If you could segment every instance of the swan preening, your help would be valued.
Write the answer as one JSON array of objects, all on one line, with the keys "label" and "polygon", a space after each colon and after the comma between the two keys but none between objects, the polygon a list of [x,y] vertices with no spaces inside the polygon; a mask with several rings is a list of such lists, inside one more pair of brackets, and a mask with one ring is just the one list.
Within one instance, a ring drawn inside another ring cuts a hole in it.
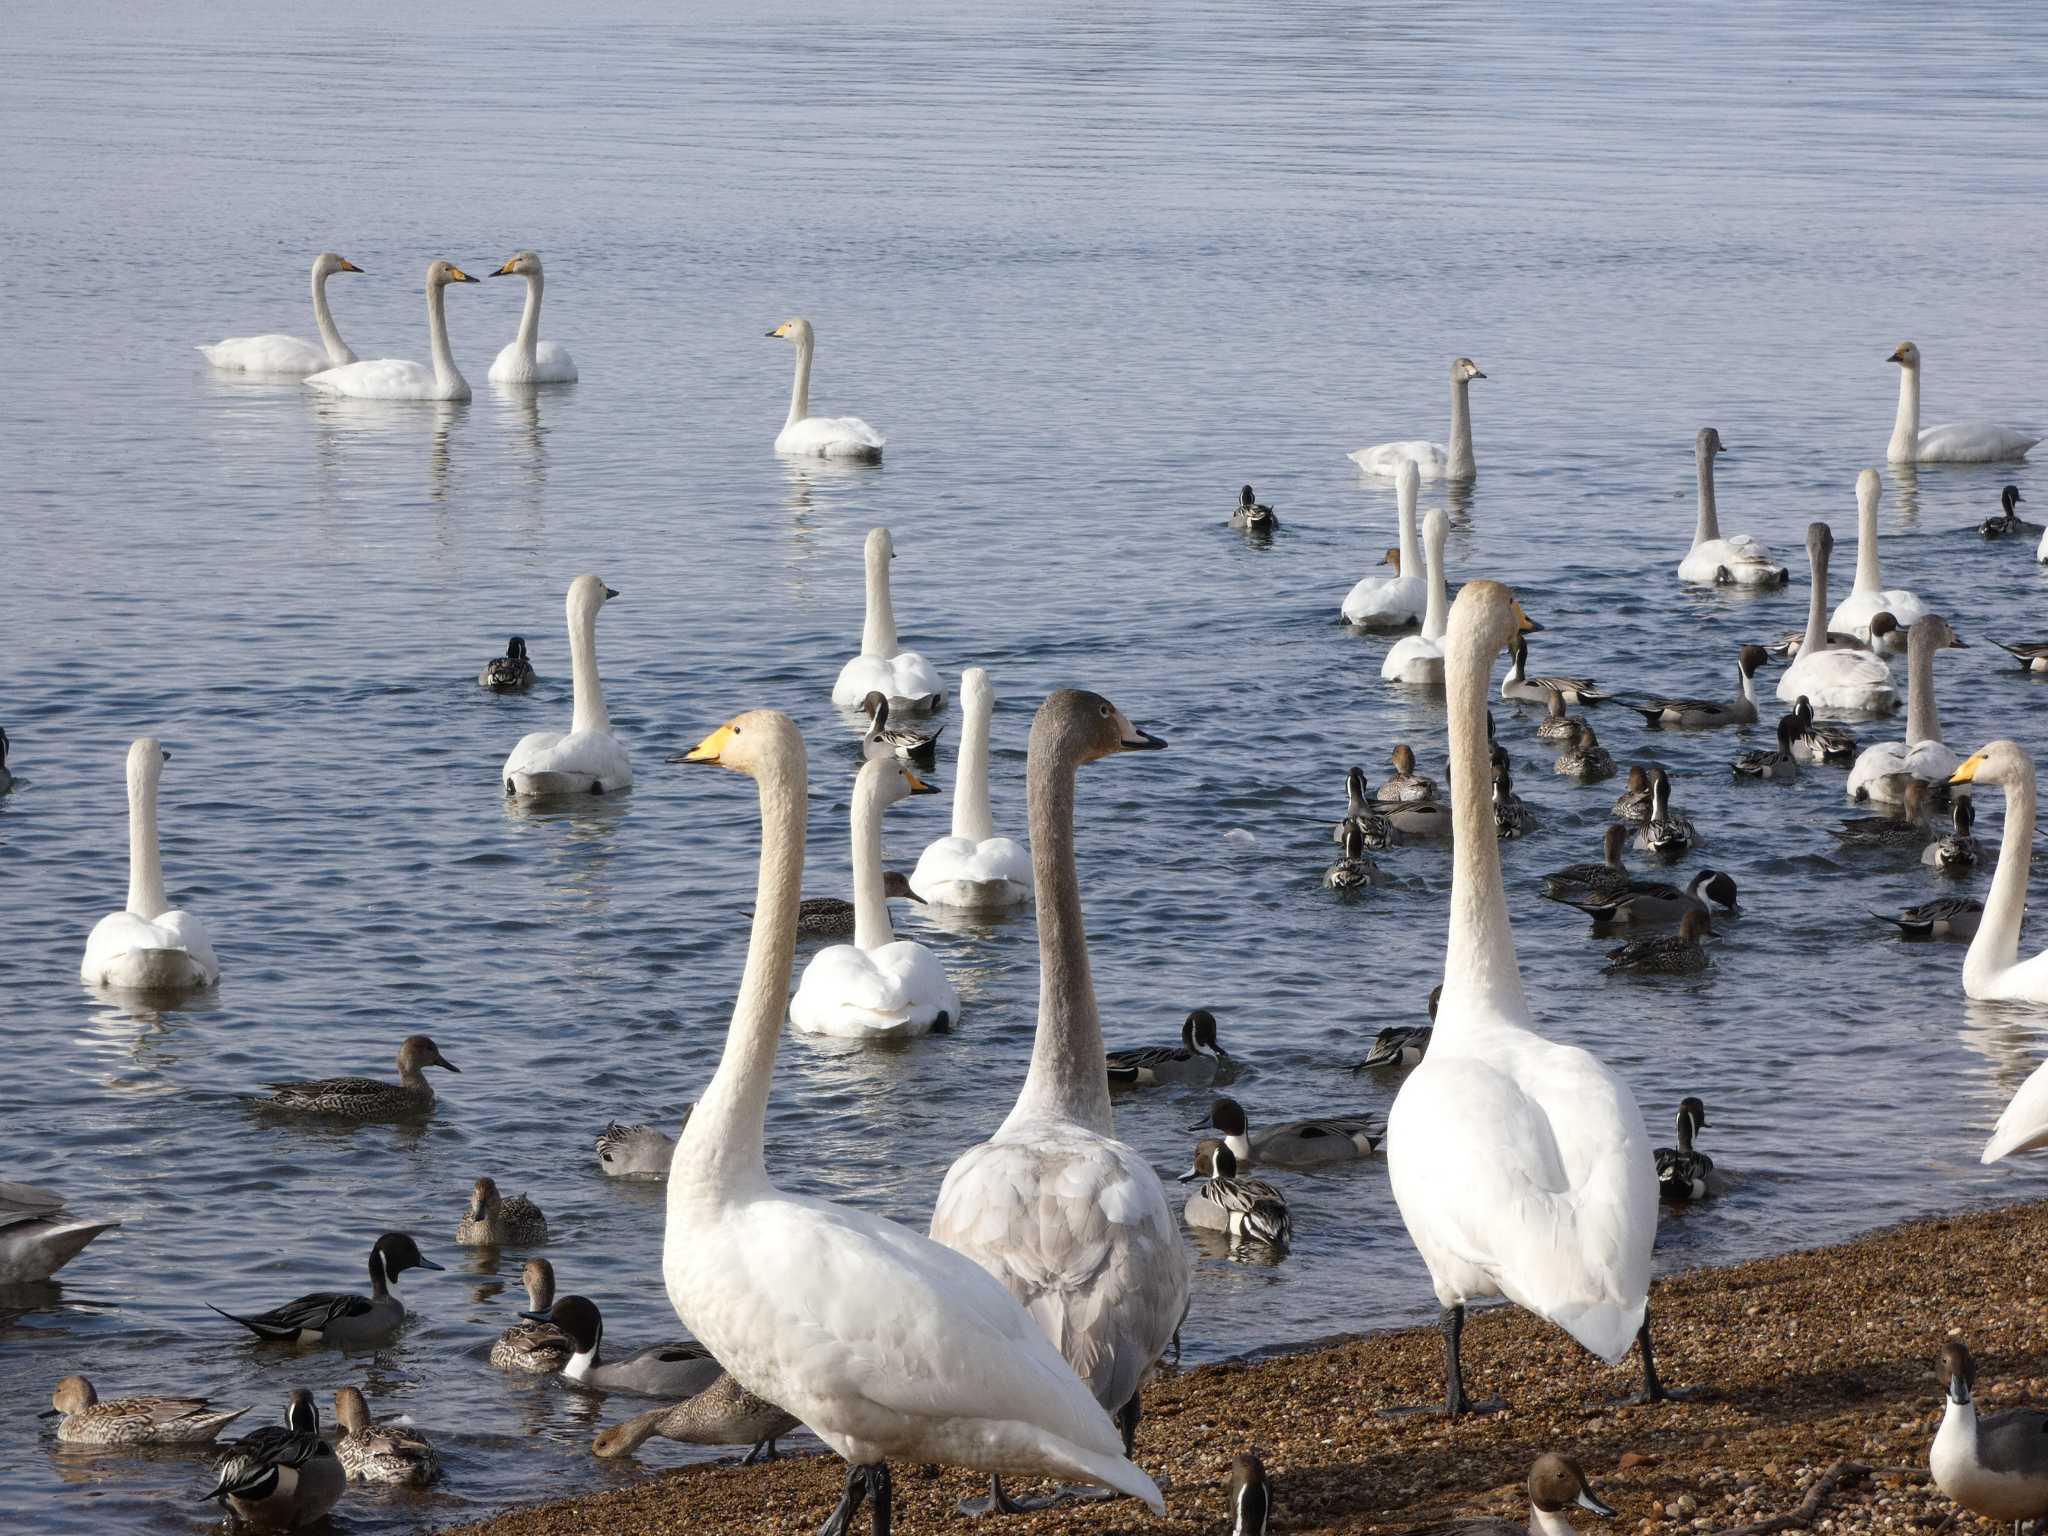
[{"label": "swan preening", "polygon": [[792,318],[767,333],[769,337],[791,340],[797,353],[789,414],[773,445],[779,454],[878,461],[887,440],[864,420],[856,417],[816,417],[809,415],[809,385],[815,346],[814,330],[806,319]]},{"label": "swan preening", "polygon": [[329,309],[326,294],[326,279],[335,272],[361,273],[363,269],[332,251],[319,253],[311,267],[311,289],[315,323],[321,338],[317,344],[294,336],[274,333],[247,337],[234,337],[198,347],[211,366],[222,371],[286,377],[308,375],[357,361],[355,355],[342,338]]},{"label": "swan preening", "polygon": [[1404,636],[1389,649],[1382,663],[1382,679],[1410,686],[1440,688],[1444,681],[1444,641],[1448,610],[1444,563],[1447,520],[1441,509],[1432,509],[1425,521],[1423,531],[1428,588],[1426,609],[1419,634]]},{"label": "swan preening", "polygon": [[596,655],[595,631],[598,612],[605,602],[620,595],[594,575],[579,575],[569,586],[566,603],[571,659],[573,711],[570,732],[533,732],[520,739],[499,774],[507,796],[541,796],[612,793],[630,786],[634,780],[628,753],[613,732],[605,706]]},{"label": "swan preening", "polygon": [[1417,535],[1416,504],[1419,488],[1419,474],[1413,461],[1404,461],[1397,475],[1398,550],[1389,550],[1382,564],[1396,564],[1393,575],[1385,579],[1366,577],[1355,584],[1340,605],[1345,621],[1364,628],[1396,628],[1423,621],[1428,601],[1428,582]]},{"label": "swan preening", "polygon": [[1877,654],[1862,650],[1830,649],[1827,598],[1828,565],[1833,545],[1832,533],[1825,522],[1810,523],[1806,540],[1812,571],[1808,627],[1798,655],[1779,680],[1776,697],[1783,703],[1794,706],[1804,697],[1816,711],[1840,715],[1873,716],[1890,714],[1897,706],[1897,695],[1889,666]]},{"label": "swan preening", "polygon": [[1353,451],[1348,457],[1366,473],[1392,477],[1398,474],[1402,463],[1414,462],[1421,479],[1470,480],[1476,475],[1470,427],[1468,391],[1470,380],[1487,377],[1470,358],[1456,357],[1451,362],[1451,419],[1448,445],[1424,440],[1395,441]]},{"label": "swan preening", "polygon": [[883,526],[869,531],[864,546],[866,606],[861,651],[843,666],[833,688],[833,704],[844,710],[859,709],[869,692],[883,693],[893,714],[928,713],[944,706],[945,687],[935,668],[919,653],[900,648],[894,613],[889,563],[895,558],[892,534]]},{"label": "swan preening", "polygon": [[325,393],[363,399],[457,401],[470,399],[472,390],[455,364],[445,322],[443,292],[447,285],[479,281],[451,263],[436,259],[426,269],[426,290],[431,366],[394,358],[350,362],[312,374],[305,381],[306,386]]},{"label": "swan preening", "polygon": [[90,933],[81,966],[81,978],[89,984],[147,991],[173,991],[210,985],[218,979],[219,967],[204,923],[197,916],[172,907],[166,894],[160,856],[157,808],[161,770],[170,755],[155,738],[143,737],[132,743],[126,758],[130,843],[130,881],[126,907],[102,918]]},{"label": "swan preening", "polygon": [[1898,408],[1887,454],[1890,463],[1978,463],[2023,460],[2040,436],[1989,424],[1955,423],[1920,429],[1921,353],[1915,343],[1905,340],[1887,359],[1901,368]]},{"label": "swan preening", "polygon": [[[949,1463],[985,1473],[1077,1478],[1141,1498],[1158,1514],[1165,1508],[1155,1483],[1123,1455],[1118,1429],[1023,1306],[973,1260],[905,1227],[864,1211],[777,1190],[764,1170],[764,1121],[792,966],[802,879],[807,789],[806,753],[797,728],[780,712],[756,709],[721,726],[685,757],[747,773],[758,785],[762,820],[760,875],[744,974],[719,1068],[689,1117],[670,1168],[663,1260],[666,1289],[678,1316],[742,1387],[797,1417],[849,1463],[845,1497],[825,1529],[843,1536],[864,1499],[875,1501],[878,1530],[888,1530],[891,1461]],[[1101,1087],[1100,1049],[1089,1069]]]},{"label": "swan preening", "polygon": [[576,381],[579,373],[569,351],[558,343],[538,340],[544,280],[541,260],[536,252],[521,249],[491,276],[523,276],[527,286],[521,322],[514,340],[501,349],[488,372],[490,383],[506,385],[527,385]]},{"label": "swan preening", "polygon": [[1693,545],[1678,569],[1679,580],[1693,583],[1775,587],[1787,584],[1789,569],[1773,560],[1768,549],[1754,537],[1746,534],[1722,535],[1718,524],[1713,463],[1715,455],[1726,451],[1716,428],[1706,427],[1699,430],[1696,440],[1696,466],[1698,501],[1696,530]]},{"label": "swan preening", "polygon": [[1032,881],[1031,857],[1024,845],[1011,838],[996,836],[989,800],[989,740],[994,698],[986,669],[972,666],[961,675],[961,699],[964,721],[953,788],[951,835],[927,844],[910,879],[910,889],[929,905],[973,911],[999,910],[1022,903],[1030,897]]},{"label": "swan preening", "polygon": [[1889,613],[1898,630],[1908,634],[1919,619],[1931,611],[1914,593],[1903,589],[1886,589],[1882,583],[1877,512],[1882,492],[1881,478],[1874,469],[1860,471],[1857,482],[1858,512],[1858,541],[1856,577],[1852,593],[1835,608],[1827,626],[1830,632],[1845,634],[1874,647],[1871,624],[1879,613]]}]

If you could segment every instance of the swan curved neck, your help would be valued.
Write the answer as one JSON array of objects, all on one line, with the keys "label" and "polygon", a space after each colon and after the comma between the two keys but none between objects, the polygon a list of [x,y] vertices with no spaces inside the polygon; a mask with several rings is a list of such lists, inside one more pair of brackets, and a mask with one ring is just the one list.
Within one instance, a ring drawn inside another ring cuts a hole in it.
[{"label": "swan curved neck", "polygon": [[2006,785],[2006,806],[1998,862],[1977,932],[1965,957],[1964,970],[1966,980],[1987,979],[2016,965],[2030,870],[2037,812],[2037,789],[2033,776]]},{"label": "swan curved neck", "polygon": [[311,280],[311,291],[315,321],[329,362],[336,367],[355,361],[355,356],[341,336],[331,314],[326,295],[327,272],[316,267]]},{"label": "swan curved neck", "polygon": [[1942,732],[1935,701],[1934,664],[1936,648],[1924,633],[1909,634],[1908,648],[1909,682],[1906,741],[1909,746],[1922,741],[1943,741]]},{"label": "swan curved neck", "polygon": [[432,361],[437,383],[444,389],[466,388],[466,383],[456,365],[448,338],[444,312],[444,289],[439,283],[429,283],[427,294],[427,303]]},{"label": "swan curved neck", "polygon": [[1825,550],[1811,551],[1812,575],[1808,622],[1800,653],[1801,658],[1828,649],[1827,635],[1828,607],[1827,594],[1829,556]]},{"label": "swan curved neck", "polygon": [[869,549],[866,561],[866,607],[861,651],[863,655],[887,658],[898,654],[900,647],[894,615],[889,566],[891,556],[887,549]]},{"label": "swan curved neck", "polygon": [[[1444,567],[1444,537],[1440,527],[1432,527],[1425,540],[1426,562],[1428,584],[1425,614],[1421,632],[1422,638],[1441,641],[1446,633],[1448,610],[1446,579]],[[1481,782],[1491,783],[1490,771],[1483,775]]]},{"label": "swan curved neck", "polygon": [[1467,630],[1445,657],[1453,822],[1453,872],[1444,983],[1437,1028],[1457,1030],[1464,1016],[1476,1011],[1517,1021],[1528,1017],[1528,1006],[1520,977],[1503,883],[1498,838],[1490,795],[1492,776],[1486,724],[1492,656],[1478,636]]},{"label": "swan curved neck", "polygon": [[989,740],[993,701],[985,682],[977,687],[971,676],[963,684],[964,721],[953,792],[952,836],[979,844],[995,836],[989,797]]},{"label": "swan curved neck", "polygon": [[137,772],[129,777],[130,882],[126,908],[130,912],[152,921],[169,909],[161,867],[157,817],[158,787],[155,775]]},{"label": "swan curved neck", "polygon": [[1859,496],[1857,568],[1853,596],[1882,591],[1878,536],[1877,495]]},{"label": "swan curved neck", "polygon": [[808,417],[808,393],[814,345],[810,337],[799,337],[795,342],[796,357],[790,406],[784,430]]},{"label": "swan curved neck", "polygon": [[895,941],[884,892],[881,784],[881,760],[864,767],[856,781],[851,810],[852,841],[851,845],[855,916],[854,945],[867,952]]},{"label": "swan curved neck", "polygon": [[1698,511],[1694,547],[1720,539],[1721,535],[1718,524],[1712,452],[1703,448],[1697,454]]},{"label": "swan curved neck", "polygon": [[527,361],[532,362],[536,355],[544,280],[541,271],[529,271],[524,274],[527,290],[520,325],[514,341]]},{"label": "swan curved neck", "polygon": [[1894,430],[1889,444],[1888,457],[1891,461],[1917,462],[1920,409],[1920,368],[1901,365],[1899,398]]},{"label": "swan curved neck", "polygon": [[573,709],[571,732],[609,732],[611,727],[603,696],[595,650],[596,606],[592,605],[580,609],[572,603],[568,617],[568,627],[571,655]]},{"label": "swan curved neck", "polygon": [[1472,478],[1476,473],[1469,415],[1469,380],[1463,377],[1454,377],[1451,389],[1451,415],[1446,478],[1454,480]]},{"label": "swan curved neck", "polygon": [[1041,984],[1038,1020],[1028,1077],[1005,1126],[1039,1118],[1063,1118],[1106,1136],[1114,1132],[1104,1064],[1104,1048],[1086,938],[1074,851],[1074,816],[1077,764],[1071,755],[1033,740],[1028,763],[1029,823],[1040,944]]}]

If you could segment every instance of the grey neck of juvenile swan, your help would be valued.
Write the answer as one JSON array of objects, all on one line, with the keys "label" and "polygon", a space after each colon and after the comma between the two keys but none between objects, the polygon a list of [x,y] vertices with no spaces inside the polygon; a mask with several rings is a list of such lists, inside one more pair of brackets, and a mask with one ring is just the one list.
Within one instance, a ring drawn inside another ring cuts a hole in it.
[{"label": "grey neck of juvenile swan", "polygon": [[316,259],[311,279],[311,291],[315,320],[329,363],[334,366],[342,366],[355,361],[355,355],[343,340],[331,315],[326,296],[326,282],[329,275]]},{"label": "grey neck of juvenile swan", "polygon": [[1695,547],[1721,538],[1718,523],[1713,469],[1714,452],[1704,441],[1696,448],[1696,458],[1698,493],[1698,513],[1695,537]]},{"label": "grey neck of juvenile swan", "polygon": [[1852,595],[1882,591],[1877,514],[1882,482],[1874,471],[1867,470],[1858,476],[1858,533],[1857,570]]},{"label": "grey neck of juvenile swan", "polygon": [[1888,448],[1888,459],[1893,462],[1917,462],[1920,408],[1920,372],[1918,367],[1901,364],[1899,397],[1894,429]]},{"label": "grey neck of juvenile swan", "polygon": [[1469,416],[1469,381],[1460,370],[1454,370],[1451,393],[1451,413],[1448,460],[1445,473],[1447,479],[1456,480],[1473,478],[1476,472]]},{"label": "grey neck of juvenile swan", "polygon": [[1448,611],[1447,589],[1444,565],[1446,522],[1441,510],[1433,509],[1425,520],[1424,537],[1428,586],[1425,614],[1420,636],[1426,639],[1441,641],[1445,635]]},{"label": "grey neck of juvenile swan", "polygon": [[989,739],[993,702],[987,670],[973,666],[962,674],[961,692],[964,720],[953,791],[952,836],[978,844],[995,836],[989,800]]},{"label": "grey neck of juvenile swan", "polygon": [[893,768],[893,759],[877,758],[864,764],[857,778],[851,808],[853,881],[855,917],[855,946],[868,952],[893,942],[895,937],[888,913],[884,889],[882,818],[885,807],[882,800],[883,774]]},{"label": "grey neck of juvenile swan", "polygon": [[1964,964],[1965,978],[1994,974],[2016,964],[2029,877],[2037,811],[2036,781],[2031,770],[2005,785],[2006,806],[1996,871],[1985,901],[1978,931],[1967,952]]},{"label": "grey neck of juvenile swan", "polygon": [[544,281],[542,271],[535,269],[523,273],[527,289],[522,318],[514,341],[526,361],[532,362],[536,355]]},{"label": "grey neck of juvenile swan", "polygon": [[131,752],[128,776],[131,867],[127,911],[152,921],[169,909],[160,860],[157,810],[161,755],[152,748],[141,754]]},{"label": "grey neck of juvenile swan", "polygon": [[1492,773],[1486,724],[1492,665],[1510,624],[1502,609],[1510,599],[1506,589],[1490,582],[1464,588],[1446,641],[1445,661],[1454,862],[1443,991],[1436,1026],[1440,1031],[1474,1010],[1513,1020],[1527,1019],[1529,1009],[1519,976],[1502,876],[1499,843],[1490,796]]},{"label": "grey neck of juvenile swan", "polygon": [[1061,1118],[1108,1137],[1114,1129],[1103,1059],[1104,1047],[1090,965],[1074,850],[1074,820],[1078,748],[1058,716],[1042,709],[1030,735],[1027,770],[1029,825],[1041,959],[1039,1015],[1028,1077],[1005,1127],[1040,1118]]},{"label": "grey neck of juvenile swan", "polygon": [[455,363],[446,328],[444,310],[445,285],[430,281],[427,287],[427,304],[432,360],[437,383],[445,389],[457,386],[466,388],[466,382]]},{"label": "grey neck of juvenile swan", "polygon": [[1803,658],[1828,649],[1827,630],[1828,609],[1827,592],[1829,553],[1826,544],[1810,544],[1809,553],[1812,566],[1812,576],[1808,624],[1799,655]]},{"label": "grey neck of juvenile swan", "polygon": [[567,605],[568,631],[571,653],[573,710],[571,732],[597,731],[609,733],[611,726],[603,697],[595,649],[595,627],[599,603],[586,600],[579,603],[580,591],[572,586]]},{"label": "grey neck of juvenile swan", "polygon": [[1404,460],[1397,481],[1398,526],[1401,568],[1398,574],[1404,577],[1427,575],[1419,541],[1416,509],[1419,487],[1419,472],[1412,460]]},{"label": "grey neck of juvenile swan", "polygon": [[808,395],[814,343],[812,335],[807,330],[798,333],[794,340],[796,358],[790,407],[784,430],[808,417]]},{"label": "grey neck of juvenile swan", "polygon": [[901,649],[894,617],[890,575],[891,552],[886,541],[871,537],[865,550],[866,607],[861,651],[862,655],[887,658],[896,655]]},{"label": "grey neck of juvenile swan", "polygon": [[1916,622],[1908,636],[1909,693],[1906,741],[1909,746],[1922,741],[1942,741],[1943,737],[1936,707],[1934,687],[1934,661],[1937,648],[1933,633]]}]

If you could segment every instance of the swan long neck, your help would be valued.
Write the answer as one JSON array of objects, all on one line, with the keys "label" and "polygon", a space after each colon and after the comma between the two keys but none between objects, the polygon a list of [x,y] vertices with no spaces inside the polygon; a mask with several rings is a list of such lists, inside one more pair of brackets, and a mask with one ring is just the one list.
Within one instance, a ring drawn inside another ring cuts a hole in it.
[{"label": "swan long neck", "polygon": [[1698,511],[1694,547],[1717,540],[1721,537],[1718,523],[1712,450],[1702,445],[1697,452]]},{"label": "swan long neck", "polygon": [[536,355],[544,281],[541,271],[533,270],[523,273],[527,288],[522,316],[515,342],[527,360],[532,361]]},{"label": "swan long neck", "polygon": [[1914,632],[1909,634],[1908,645],[1909,690],[1906,741],[1909,746],[1922,741],[1943,741],[1935,700],[1934,665],[1936,648],[1929,635],[1916,625]]},{"label": "swan long neck", "polygon": [[1445,473],[1447,479],[1455,480],[1472,478],[1476,473],[1469,413],[1469,379],[1454,375],[1451,392],[1451,413],[1448,460]]},{"label": "swan long neck", "polygon": [[671,1170],[668,1232],[688,1234],[689,1221],[675,1213],[706,1187],[739,1195],[768,1186],[763,1151],[765,1116],[779,1038],[786,1013],[795,948],[805,845],[807,764],[801,737],[788,725],[790,744],[773,752],[756,772],[762,819],[760,871],[745,968],[719,1068],[692,1111]]},{"label": "swan long neck", "polygon": [[888,548],[875,544],[868,548],[866,558],[866,606],[861,650],[863,655],[886,658],[896,655],[901,649],[894,617],[889,565],[892,557]]},{"label": "swan long neck", "polygon": [[953,791],[952,836],[978,844],[995,836],[989,797],[989,742],[993,700],[985,668],[968,668],[962,679],[963,726]]},{"label": "swan long neck", "polygon": [[444,287],[438,283],[428,283],[427,306],[432,360],[437,382],[443,389],[466,385],[455,362],[447,333],[444,309]]},{"label": "swan long neck", "polygon": [[1865,482],[1859,488],[1857,567],[1853,595],[1878,592],[1882,590],[1878,536],[1878,494],[1875,485]]},{"label": "swan long neck", "polygon": [[1964,967],[1966,976],[1992,976],[2016,964],[2030,870],[2037,812],[2036,780],[2030,775],[2007,784],[2005,813],[1998,862],[1977,933],[1967,952]]},{"label": "swan long neck", "polygon": [[808,417],[808,394],[813,353],[813,340],[807,335],[799,335],[795,340],[796,359],[789,412],[785,424],[785,430]]},{"label": "swan long neck", "polygon": [[1397,483],[1398,518],[1401,576],[1410,577],[1427,573],[1419,540],[1416,506],[1420,474],[1415,472],[1412,461],[1404,462],[1403,471]]},{"label": "swan long neck", "polygon": [[1474,1010],[1512,1019],[1526,1019],[1528,1007],[1519,974],[1503,881],[1498,837],[1490,794],[1493,781],[1486,725],[1493,645],[1476,628],[1464,628],[1445,654],[1453,824],[1453,872],[1443,994],[1436,1027],[1441,1031]]},{"label": "swan long neck", "polygon": [[158,829],[158,773],[139,765],[129,772],[130,885],[126,906],[130,913],[153,920],[169,909],[161,865]]},{"label": "swan long neck", "polygon": [[864,766],[856,780],[851,809],[851,844],[855,917],[854,945],[865,951],[873,951],[895,940],[884,891],[882,823],[882,774],[887,760],[877,759]]},{"label": "swan long neck", "polygon": [[1920,410],[1920,373],[1918,367],[1901,365],[1899,397],[1894,429],[1888,449],[1888,459],[1894,462],[1917,462]]},{"label": "swan long neck", "polygon": [[1090,964],[1074,851],[1074,816],[1077,761],[1062,743],[1034,726],[1028,761],[1029,823],[1042,968],[1039,1015],[1028,1077],[1006,1125],[1042,1117],[1066,1119],[1107,1136],[1114,1133],[1104,1062],[1104,1046]]},{"label": "swan long neck", "polygon": [[329,363],[335,366],[342,366],[355,360],[355,356],[341,336],[331,314],[326,295],[327,272],[316,264],[311,279],[311,294],[315,320]]},{"label": "swan long neck", "polygon": [[[1447,588],[1444,563],[1445,541],[1444,525],[1440,514],[1433,512],[1425,532],[1426,567],[1428,583],[1425,614],[1421,632],[1422,638],[1440,641],[1445,636],[1448,614]],[[1490,771],[1483,775],[1481,782],[1491,783]]]},{"label": "swan long neck", "polygon": [[611,727],[602,692],[595,646],[596,604],[578,604],[572,595],[568,615],[568,633],[570,642],[573,704],[571,732],[609,732]]},{"label": "swan long neck", "polygon": [[1801,657],[1817,654],[1828,648],[1827,625],[1829,613],[1827,595],[1829,555],[1825,548],[1811,549],[1812,577],[1808,622],[1800,653]]}]

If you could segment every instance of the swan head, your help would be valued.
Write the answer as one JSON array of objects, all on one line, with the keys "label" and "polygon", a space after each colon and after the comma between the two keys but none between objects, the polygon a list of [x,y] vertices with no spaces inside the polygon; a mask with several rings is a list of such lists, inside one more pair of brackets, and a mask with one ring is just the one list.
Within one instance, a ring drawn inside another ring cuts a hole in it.
[{"label": "swan head", "polygon": [[[2035,765],[2028,753],[2016,741],[2001,739],[1992,742],[1968,758],[1957,768],[1948,781],[1952,785],[1983,783],[2008,787],[2021,782],[2031,783],[2035,775]],[[1909,793],[1920,781],[1915,780],[1907,786]]]},{"label": "swan head", "polygon": [[936,785],[920,778],[910,767],[892,754],[869,758],[861,768],[859,778],[877,791],[882,806],[893,805],[914,795],[929,795],[938,793]]},{"label": "swan head", "polygon": [[1617,1512],[1594,1494],[1583,1471],[1574,1460],[1555,1453],[1546,1453],[1533,1464],[1529,1479],[1529,1494],[1533,1507],[1546,1514],[1558,1514],[1575,1505],[1602,1517],[1612,1517]]},{"label": "swan head", "polygon": [[360,273],[364,270],[337,253],[329,251],[320,253],[313,263],[313,275],[317,277],[325,277],[335,273]]},{"label": "swan head", "polygon": [[474,283],[480,280],[464,272],[458,265],[437,258],[428,268],[426,281],[429,289],[445,287],[451,284]]},{"label": "swan head", "polygon": [[1878,473],[1875,469],[1866,468],[1859,473],[1856,485],[1859,510],[1874,509],[1881,495],[1882,483]]},{"label": "swan head", "polygon": [[619,596],[618,591],[610,588],[596,575],[584,574],[575,578],[568,589],[567,606],[572,622],[585,615],[594,616],[604,603]]},{"label": "swan head", "polygon": [[1834,543],[1831,528],[1825,522],[1817,521],[1809,524],[1805,541],[1810,558],[1817,562],[1824,562],[1832,550]]},{"label": "swan head", "polygon": [[865,539],[864,554],[868,567],[872,569],[879,565],[884,565],[895,557],[892,534],[887,527],[878,526],[870,530]]},{"label": "swan head", "polygon": [[810,348],[814,339],[813,328],[807,320],[799,317],[790,319],[765,334],[770,338],[789,340],[800,348]]},{"label": "swan head", "polygon": [[756,709],[735,717],[704,738],[695,748],[669,761],[719,765],[758,779],[766,777],[778,763],[793,762],[800,771],[806,766],[801,734],[784,713],[770,709]]},{"label": "swan head", "polygon": [[[1937,614],[1928,614],[1917,620],[1908,632],[1909,644],[1917,644],[1934,649],[1968,648],[1967,643],[1962,641],[1945,618]],[[1873,646],[1876,638],[1875,625],[1873,620]]]},{"label": "swan head", "polygon": [[1496,656],[1503,648],[1510,649],[1518,662],[1527,663],[1524,635],[1544,628],[1527,615],[1514,592],[1502,583],[1481,579],[1467,582],[1460,590],[1446,626],[1447,649],[1463,637],[1466,644],[1483,644],[1486,657]]},{"label": "swan head", "polygon": [[1488,376],[1468,357],[1461,356],[1453,359],[1451,366],[1451,376],[1454,383],[1462,383],[1477,378],[1484,378]]},{"label": "swan head", "polygon": [[1920,366],[1921,356],[1917,345],[1910,340],[1901,342],[1887,360],[1909,370],[1915,370]]},{"label": "swan head", "polygon": [[542,265],[539,255],[531,250],[519,250],[491,275],[495,277],[513,275],[538,277],[542,275]]},{"label": "swan head", "polygon": [[1725,446],[1717,429],[1710,426],[1699,429],[1696,440],[1696,454],[1701,460],[1710,459],[1715,455],[1726,452]]},{"label": "swan head", "polygon": [[1959,1406],[1970,1404],[1975,1380],[1974,1361],[1965,1343],[1959,1338],[1951,1338],[1945,1344],[1937,1363],[1937,1373],[1949,1400]]},{"label": "swan head", "polygon": [[408,1036],[402,1043],[396,1059],[402,1075],[416,1075],[426,1067],[433,1066],[460,1075],[460,1069],[445,1059],[432,1039],[424,1034]]},{"label": "swan head", "polygon": [[130,747],[126,761],[126,772],[130,789],[154,788],[160,778],[163,765],[170,760],[170,754],[155,737],[144,737],[136,740]]},{"label": "swan head", "polygon": [[1167,742],[1136,727],[1118,707],[1101,695],[1086,691],[1066,689],[1050,694],[1035,716],[1028,747],[1029,758],[1047,762],[1062,761],[1078,765],[1123,752],[1165,749]]}]

